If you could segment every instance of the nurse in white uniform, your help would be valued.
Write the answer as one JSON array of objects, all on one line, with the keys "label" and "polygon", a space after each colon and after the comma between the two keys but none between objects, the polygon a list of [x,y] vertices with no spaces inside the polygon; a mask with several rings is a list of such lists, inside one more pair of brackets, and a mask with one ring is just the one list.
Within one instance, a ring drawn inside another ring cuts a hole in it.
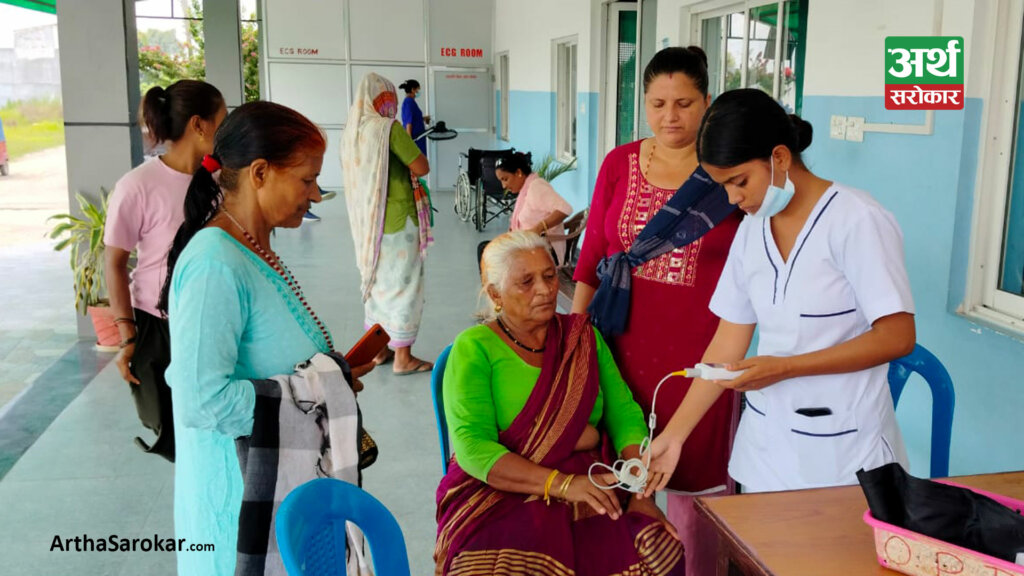
[{"label": "nurse in white uniform", "polygon": [[[740,421],[729,466],[730,475],[748,491],[772,491],[854,484],[856,471],[895,461],[908,465],[887,381],[887,362],[912,352],[915,341],[914,309],[905,266],[901,232],[893,216],[867,193],[817,177],[800,160],[799,154],[811,143],[811,125],[788,114],[768,95],[754,88],[723,93],[707,111],[698,134],[697,152],[703,169],[726,188],[730,201],[746,212],[710,306],[721,322],[703,358],[705,363],[723,363],[744,373],[734,380],[696,380],[677,412],[652,444],[652,470],[667,473],[675,469],[681,447],[691,431],[719,395],[731,389],[746,393],[747,404]],[[760,328],[757,356],[744,359],[756,328]],[[651,485],[646,494],[663,487]]]}]

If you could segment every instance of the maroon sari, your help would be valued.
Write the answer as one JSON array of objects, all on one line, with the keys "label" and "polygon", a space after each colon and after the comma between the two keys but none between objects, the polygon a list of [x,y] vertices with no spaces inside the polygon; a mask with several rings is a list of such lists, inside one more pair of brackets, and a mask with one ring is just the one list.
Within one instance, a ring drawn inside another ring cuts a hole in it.
[{"label": "maroon sari", "polygon": [[[540,497],[495,490],[462,470],[454,458],[437,491],[438,538],[435,550],[436,574],[456,576],[473,574],[522,573],[565,576],[575,574],[587,576],[621,574],[681,576],[684,572],[683,548],[657,520],[639,513],[626,513],[616,521],[593,510],[589,505],[553,501],[549,507]],[[574,448],[589,420],[599,389],[596,346],[593,330],[585,315],[555,316],[548,330],[544,360],[540,376],[523,410],[499,437],[500,442],[514,452],[539,465],[585,476],[590,465],[598,460],[608,463],[611,455],[606,435],[599,450],[574,452]]]}]

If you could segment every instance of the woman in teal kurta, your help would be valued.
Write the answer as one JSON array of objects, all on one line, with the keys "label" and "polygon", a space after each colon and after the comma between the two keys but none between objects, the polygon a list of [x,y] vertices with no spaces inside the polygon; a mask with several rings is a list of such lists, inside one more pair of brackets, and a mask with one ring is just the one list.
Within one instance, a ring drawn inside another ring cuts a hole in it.
[{"label": "woman in teal kurta", "polygon": [[[215,543],[215,553],[190,553],[178,555],[178,574],[230,574],[234,572],[238,523],[243,488],[234,439],[251,434],[255,396],[250,380],[291,373],[295,365],[320,352],[329,351],[325,337],[279,275],[265,262],[223,230],[212,226],[197,233],[177,262],[171,288],[169,312],[173,357],[168,373],[172,392],[179,454],[175,472],[175,532],[192,543]],[[212,556],[216,570],[211,572],[208,556]]]},{"label": "woman in teal kurta", "polygon": [[297,112],[273,103],[256,102],[243,105],[229,115],[215,135],[214,154],[205,157],[189,188],[185,202],[186,219],[176,237],[168,259],[169,272],[160,307],[169,314],[172,360],[166,376],[172,391],[178,451],[175,472],[175,533],[188,544],[214,544],[215,552],[180,552],[177,557],[179,575],[230,575],[235,571],[239,514],[244,489],[234,439],[252,433],[255,396],[251,380],[291,373],[296,364],[333,349],[332,337],[306,302],[294,278],[270,248],[270,234],[275,227],[298,227],[311,203],[321,200],[316,180],[327,144],[318,128]]}]

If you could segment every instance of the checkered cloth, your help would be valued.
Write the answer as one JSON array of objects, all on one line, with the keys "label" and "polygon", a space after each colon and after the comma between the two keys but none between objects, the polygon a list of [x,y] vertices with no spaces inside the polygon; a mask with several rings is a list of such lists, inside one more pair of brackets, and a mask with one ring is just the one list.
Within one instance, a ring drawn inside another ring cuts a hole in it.
[{"label": "checkered cloth", "polygon": [[[331,477],[355,484],[359,483],[358,410],[354,394],[349,384],[352,380],[349,367],[342,356],[333,354],[316,354],[310,361],[297,365],[294,374],[253,381],[256,393],[253,431],[251,436],[238,438],[236,444],[244,482],[243,502],[240,509],[236,576],[287,576],[276,542],[275,517],[280,503],[293,489],[310,480],[321,477]],[[361,555],[362,536],[354,525],[349,524],[349,549],[358,552],[350,555],[348,574],[366,573]]]}]

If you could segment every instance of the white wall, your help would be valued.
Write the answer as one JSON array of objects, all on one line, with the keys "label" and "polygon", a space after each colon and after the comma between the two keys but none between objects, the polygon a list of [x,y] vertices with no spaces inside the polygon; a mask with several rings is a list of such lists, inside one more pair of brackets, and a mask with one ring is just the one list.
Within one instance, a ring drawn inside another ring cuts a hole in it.
[{"label": "white wall", "polygon": [[[294,108],[308,116],[326,131],[330,141],[320,181],[323,188],[340,189],[343,182],[337,144],[346,122],[352,95],[366,72],[374,71],[398,84],[410,77],[419,80],[424,89],[419,103],[426,113],[432,106],[433,91],[431,70],[437,68],[490,68],[492,57],[493,0],[262,0],[264,20],[261,29],[265,35],[262,45],[267,79],[266,98]],[[444,187],[451,183],[436,180],[432,172],[429,185]],[[459,118],[443,118],[452,127],[460,126]],[[433,158],[434,146],[430,145],[427,151]]]},{"label": "white wall", "polygon": [[[823,1],[810,2],[808,9],[808,49],[806,53],[804,95],[878,96],[884,93],[884,40],[886,36],[938,35],[943,28],[950,35],[964,36],[967,49],[972,47],[968,26],[962,23],[971,22],[974,2],[963,0],[903,0],[896,2],[881,0],[855,2]],[[936,16],[945,24],[936,30]]]},{"label": "white wall", "polygon": [[597,81],[591,82],[592,72],[590,62],[592,28],[591,19],[592,0],[496,0],[495,8],[494,53],[509,52],[511,89],[515,91],[554,91],[552,41],[556,39],[575,35],[578,40],[578,91],[596,91]]}]

